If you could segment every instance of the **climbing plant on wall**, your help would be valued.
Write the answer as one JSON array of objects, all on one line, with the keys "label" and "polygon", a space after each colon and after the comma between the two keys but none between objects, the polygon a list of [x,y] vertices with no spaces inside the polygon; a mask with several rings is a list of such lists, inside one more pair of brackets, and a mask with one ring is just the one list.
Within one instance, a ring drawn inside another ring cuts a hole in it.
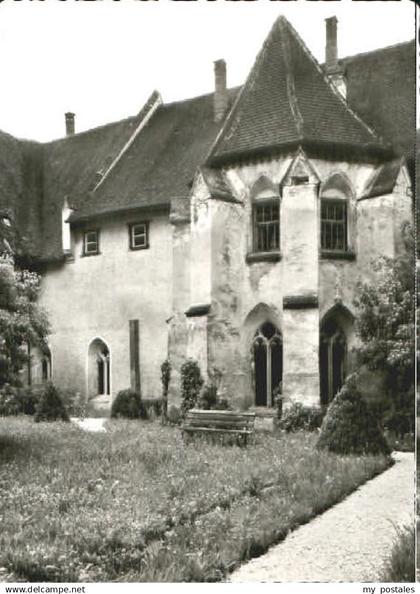
[{"label": "climbing plant on wall", "polygon": [[197,402],[200,390],[204,382],[197,361],[189,359],[181,366],[181,386],[182,396],[181,413],[184,417],[186,413],[190,409],[194,408]]}]

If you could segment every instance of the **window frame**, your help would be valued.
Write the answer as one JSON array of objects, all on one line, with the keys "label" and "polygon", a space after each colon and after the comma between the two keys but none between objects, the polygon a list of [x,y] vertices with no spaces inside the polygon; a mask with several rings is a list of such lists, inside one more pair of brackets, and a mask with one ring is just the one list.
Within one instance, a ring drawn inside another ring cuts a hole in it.
[{"label": "window frame", "polygon": [[[348,254],[351,252],[349,245],[349,211],[348,200],[343,198],[321,197],[320,212],[320,245],[322,254],[329,254],[333,255]],[[344,246],[341,248],[324,247],[324,223],[329,223],[336,226],[341,225],[343,229],[343,242]],[[341,206],[344,211],[344,218],[340,221],[333,219],[323,219],[323,209],[324,205],[329,206]]]},{"label": "window frame", "polygon": [[[150,245],[149,240],[149,221],[143,221],[139,221],[133,222],[128,224],[129,248],[132,251],[136,251],[140,250],[149,249]],[[132,233],[134,228],[139,225],[143,225],[145,230],[144,233],[138,234],[136,236],[144,235],[145,239],[145,243],[141,245],[135,245],[134,241],[136,234]]]},{"label": "window frame", "polygon": [[[90,229],[83,232],[83,256],[86,257],[98,255],[100,254],[100,230],[98,229]],[[87,241],[87,236],[91,233],[95,233],[96,237],[96,242],[91,241]],[[95,251],[90,251],[87,249],[87,245],[92,243],[96,243],[96,247]]]},{"label": "window frame", "polygon": [[[271,197],[273,198],[254,199],[252,205],[252,254],[275,254],[280,252],[280,199],[276,196]],[[277,225],[277,244],[275,248],[263,249],[259,248],[258,243],[259,238],[258,235],[258,230],[261,228],[267,228],[271,225]],[[277,211],[277,218],[276,220],[257,222],[257,212],[259,208],[268,206],[271,207],[276,207]]]}]

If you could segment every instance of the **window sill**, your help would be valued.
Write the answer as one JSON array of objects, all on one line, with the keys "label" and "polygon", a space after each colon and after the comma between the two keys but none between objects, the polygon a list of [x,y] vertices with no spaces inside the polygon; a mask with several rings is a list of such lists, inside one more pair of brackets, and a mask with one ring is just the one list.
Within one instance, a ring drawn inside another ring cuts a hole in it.
[{"label": "window sill", "polygon": [[270,252],[251,252],[246,255],[246,263],[263,262],[276,262],[281,260],[281,255],[280,251],[274,251]]},{"label": "window sill", "polygon": [[81,257],[90,257],[97,256],[101,254],[101,252],[97,251],[99,252],[91,253],[83,253],[82,252]]},{"label": "window sill", "polygon": [[321,253],[321,259],[336,260],[345,260],[352,261],[356,259],[356,256],[355,252],[348,250],[350,251],[346,251],[340,252],[336,251],[322,250]]},{"label": "window sill", "polygon": [[135,246],[129,246],[130,251],[137,251],[149,249],[149,244],[143,246],[139,246],[133,247]]}]

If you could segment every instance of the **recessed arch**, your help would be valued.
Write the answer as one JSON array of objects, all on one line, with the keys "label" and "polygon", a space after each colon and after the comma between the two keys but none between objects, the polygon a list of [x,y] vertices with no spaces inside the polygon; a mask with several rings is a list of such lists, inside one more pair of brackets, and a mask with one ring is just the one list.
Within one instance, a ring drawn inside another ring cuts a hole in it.
[{"label": "recessed arch", "polygon": [[43,348],[41,363],[41,373],[42,381],[45,382],[51,380],[52,374],[52,358],[51,351],[48,345]]},{"label": "recessed arch", "polygon": [[111,352],[109,346],[103,338],[97,336],[91,340],[88,347],[87,360],[87,395],[89,399],[99,395],[111,395]]},{"label": "recessed arch", "polygon": [[259,199],[266,199],[276,197],[280,197],[279,189],[278,185],[274,184],[266,175],[261,175],[254,183],[251,187],[250,192],[250,200]]},{"label": "recessed arch", "polygon": [[349,178],[345,173],[340,171],[337,171],[330,174],[328,178],[322,183],[320,189],[320,193],[321,197],[329,197],[333,198],[335,196],[339,197],[343,197],[349,199],[355,196],[354,188]]},{"label": "recessed arch", "polygon": [[283,369],[283,343],[282,336],[278,328],[269,321],[265,321],[256,331],[252,342],[254,382],[255,390],[255,406],[268,406],[270,407],[274,405],[274,397],[273,392],[277,389],[282,389]]},{"label": "recessed arch", "polygon": [[273,406],[273,391],[282,383],[283,363],[283,343],[281,329],[281,312],[273,305],[261,302],[253,307],[246,316],[242,325],[241,336],[241,364],[245,378],[244,385],[249,405],[266,406]]},{"label": "recessed arch", "polygon": [[320,326],[319,357],[320,389],[320,399],[322,405],[328,405],[333,399],[343,385],[345,378],[349,371],[349,342],[353,333],[353,327],[354,317],[348,309],[341,304],[336,304],[326,312],[321,321]]}]

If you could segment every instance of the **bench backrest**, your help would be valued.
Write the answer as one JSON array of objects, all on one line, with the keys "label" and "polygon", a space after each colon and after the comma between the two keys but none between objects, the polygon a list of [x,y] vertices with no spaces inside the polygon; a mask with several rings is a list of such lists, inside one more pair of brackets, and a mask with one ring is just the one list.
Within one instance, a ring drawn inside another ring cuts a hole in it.
[{"label": "bench backrest", "polygon": [[251,430],[254,428],[255,418],[255,413],[249,412],[243,412],[219,410],[210,410],[192,409],[187,412],[184,422],[184,426],[195,427],[211,427],[223,429],[246,429]]}]

